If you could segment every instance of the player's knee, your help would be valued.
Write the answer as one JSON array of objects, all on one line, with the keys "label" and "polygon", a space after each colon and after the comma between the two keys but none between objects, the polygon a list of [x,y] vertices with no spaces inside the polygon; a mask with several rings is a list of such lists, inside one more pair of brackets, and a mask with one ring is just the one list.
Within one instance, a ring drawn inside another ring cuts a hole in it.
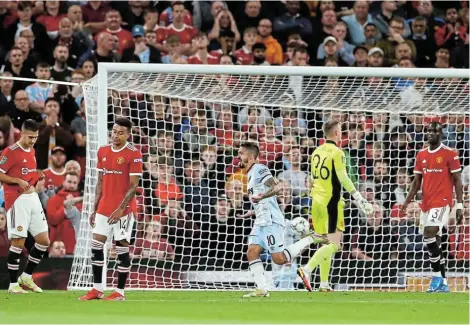
[{"label": "player's knee", "polygon": [[283,251],[279,253],[274,253],[270,256],[272,256],[272,260],[275,264],[279,265],[283,265],[289,262],[289,261],[286,257]]},{"label": "player's knee", "polygon": [[103,252],[104,247],[104,243],[96,240],[92,240],[92,245],[91,243],[92,249],[92,255],[91,260],[94,261],[103,261],[104,259],[104,250]]}]

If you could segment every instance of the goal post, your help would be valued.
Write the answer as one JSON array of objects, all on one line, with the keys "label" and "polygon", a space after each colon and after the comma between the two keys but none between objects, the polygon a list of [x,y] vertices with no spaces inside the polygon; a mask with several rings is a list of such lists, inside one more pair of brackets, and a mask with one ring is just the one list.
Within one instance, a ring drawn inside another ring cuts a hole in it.
[{"label": "goal post", "polygon": [[[144,155],[144,175],[138,195],[138,220],[131,245],[133,261],[129,284],[130,289],[245,289],[253,286],[245,255],[252,220],[239,220],[234,214],[250,207],[242,193],[246,190],[246,177],[234,163],[237,147],[244,140],[257,141],[261,149],[260,161],[266,164],[284,187],[279,200],[288,221],[295,217],[309,218],[309,153],[322,142],[321,124],[330,117],[343,121],[344,138],[341,144],[346,153],[349,174],[358,189],[375,204],[378,213],[372,218],[363,217],[348,201],[345,208],[346,229],[343,250],[334,257],[331,282],[339,289],[359,289],[374,288],[419,291],[425,290],[430,272],[427,253],[423,247],[416,220],[420,206],[414,205],[403,215],[399,210],[411,181],[415,155],[425,144],[425,124],[437,119],[446,125],[444,143],[458,150],[463,164],[469,166],[469,71],[460,69],[438,69],[196,65],[113,63],[99,63],[97,76],[84,84],[87,122],[87,165],[83,216],[68,289],[91,288],[91,229],[87,220],[92,211],[97,177],[96,156],[98,148],[108,142],[108,128],[116,116],[127,116],[134,122],[133,141]],[[463,240],[469,225],[457,227],[451,225],[444,238],[451,288],[457,291],[466,290],[468,283],[468,262]],[[301,285],[294,271],[297,265],[305,263],[317,247],[312,246],[293,264],[281,267],[271,263],[269,255],[262,255],[273,290],[294,290]],[[116,286],[115,255],[110,243],[107,267],[102,276],[107,287]],[[287,241],[297,240],[287,227],[285,235]],[[300,161],[295,161],[295,154],[300,154]]]}]

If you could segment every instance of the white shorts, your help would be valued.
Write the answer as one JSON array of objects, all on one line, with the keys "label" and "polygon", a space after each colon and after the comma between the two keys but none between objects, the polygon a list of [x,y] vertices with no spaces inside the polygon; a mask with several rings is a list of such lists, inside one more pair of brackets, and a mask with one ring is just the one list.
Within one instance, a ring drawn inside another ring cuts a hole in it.
[{"label": "white shorts", "polygon": [[439,208],[433,208],[426,212],[421,212],[420,219],[420,223],[419,230],[422,235],[425,227],[431,227],[435,226],[439,227],[439,231],[437,235],[440,236],[442,235],[442,228],[448,224],[450,213],[450,206],[449,205]]},{"label": "white shorts", "polygon": [[278,224],[273,224],[269,226],[254,226],[249,236],[248,245],[258,245],[262,247],[270,253],[277,253],[281,252],[285,249],[284,244],[284,234],[285,228]]},{"label": "white shorts", "polygon": [[28,232],[34,237],[43,232],[48,232],[48,225],[43,208],[37,193],[32,193],[28,194],[21,194],[7,212],[7,219],[8,237],[9,239],[16,238],[25,238],[28,236]]},{"label": "white shorts", "polygon": [[97,234],[105,236],[109,239],[112,235],[112,238],[116,241],[126,240],[129,244],[131,236],[134,222],[135,221],[133,213],[127,214],[129,215],[122,216],[118,222],[114,224],[108,224],[108,217],[97,213],[95,219],[95,224],[93,228],[93,234]]}]

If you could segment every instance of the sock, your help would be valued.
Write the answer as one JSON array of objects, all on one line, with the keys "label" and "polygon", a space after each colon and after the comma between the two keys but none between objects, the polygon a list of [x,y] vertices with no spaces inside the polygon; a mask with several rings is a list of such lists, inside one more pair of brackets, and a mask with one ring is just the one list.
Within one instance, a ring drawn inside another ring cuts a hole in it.
[{"label": "sock", "polygon": [[17,284],[19,265],[20,261],[20,257],[22,250],[21,248],[10,246],[7,259],[7,264],[10,281],[10,287]]},{"label": "sock", "polygon": [[445,259],[442,255],[442,252],[441,254],[440,265],[440,269],[441,275],[443,279],[446,279],[446,263],[445,265],[446,261]]},{"label": "sock", "polygon": [[304,238],[291,245],[284,250],[284,253],[288,261],[291,262],[301,253],[304,248],[312,244],[313,242],[313,238],[309,236],[308,236]]},{"label": "sock", "polygon": [[124,246],[116,245],[116,252],[118,256],[118,261],[119,259],[120,263],[117,268],[118,274],[118,282],[117,286],[118,290],[121,290],[121,292],[117,291],[123,295],[126,282],[131,266],[131,262],[129,254],[129,248],[128,246]]},{"label": "sock", "polygon": [[320,279],[321,283],[325,284],[325,282],[327,287],[329,282],[329,277],[331,265],[332,255],[330,255],[324,258],[326,259],[319,264],[320,270]]},{"label": "sock", "polygon": [[249,263],[249,268],[252,276],[256,284],[258,289],[265,290],[267,290],[266,277],[265,279],[264,268],[262,261],[259,259],[257,259],[250,262]]},{"label": "sock", "polygon": [[28,258],[28,262],[26,266],[24,271],[23,276],[28,277],[32,275],[35,269],[40,262],[48,248],[48,246],[41,245],[37,243],[35,243],[35,244],[31,250]]},{"label": "sock", "polygon": [[304,268],[304,269],[307,273],[311,273],[315,268],[323,262],[327,261],[331,261],[331,256],[337,252],[338,251],[338,247],[335,243],[331,243],[326,245],[325,245],[318,249],[310,260]]},{"label": "sock", "polygon": [[104,262],[104,254],[103,249],[105,244],[97,240],[93,240],[91,245],[92,249],[92,253],[91,260],[93,276],[94,286],[95,289],[101,292],[103,291],[102,282],[102,278]]},{"label": "sock", "polygon": [[118,289],[120,288],[116,289],[116,293],[117,292],[123,296],[124,296],[124,289]]},{"label": "sock", "polygon": [[429,260],[431,264],[432,272],[433,277],[440,277],[442,276],[441,271],[441,264],[440,262],[442,253],[440,248],[436,240],[436,238],[424,238],[424,243],[427,247],[429,256]]}]

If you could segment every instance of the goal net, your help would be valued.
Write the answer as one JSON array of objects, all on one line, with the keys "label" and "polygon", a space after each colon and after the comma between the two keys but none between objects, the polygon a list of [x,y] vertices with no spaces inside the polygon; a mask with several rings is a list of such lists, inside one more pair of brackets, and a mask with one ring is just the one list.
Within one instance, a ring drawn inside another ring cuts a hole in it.
[{"label": "goal net", "polygon": [[[85,196],[82,221],[69,284],[70,289],[91,288],[91,229],[87,220],[92,210],[97,177],[96,156],[98,147],[107,143],[109,131],[116,117],[125,116],[135,122],[131,140],[144,155],[144,170],[137,196],[138,214],[131,241],[132,269],[128,283],[130,289],[245,289],[254,286],[246,261],[247,241],[254,220],[235,217],[251,208],[246,195],[247,176],[236,163],[237,149],[242,141],[257,141],[261,150],[259,161],[269,167],[282,186],[282,192],[277,198],[288,224],[295,216],[309,219],[310,153],[323,142],[322,123],[330,119],[342,120],[343,138],[340,144],[346,154],[349,175],[360,192],[375,205],[375,214],[365,217],[346,199],[343,247],[332,262],[331,283],[337,290],[374,288],[413,291],[426,290],[431,270],[422,237],[419,233],[419,202],[413,202],[403,214],[401,208],[413,178],[414,159],[418,151],[426,147],[426,125],[431,121],[440,121],[445,125],[443,143],[458,151],[464,171],[462,176],[465,187],[465,223],[457,227],[451,222],[443,234],[443,247],[451,290],[459,291],[467,290],[470,248],[468,180],[469,152],[469,71],[453,69],[422,69],[218,66],[125,64],[100,64],[98,75],[84,86],[87,121],[87,163]],[[272,263],[268,253],[261,255],[272,290],[293,290],[303,288],[295,273],[298,266],[306,263],[318,247],[312,245],[294,263],[280,267]],[[108,288],[117,286],[116,256],[113,243],[107,245],[107,266],[103,277]],[[285,245],[298,240],[286,226]],[[312,283],[318,285],[318,274],[313,274]]]}]

